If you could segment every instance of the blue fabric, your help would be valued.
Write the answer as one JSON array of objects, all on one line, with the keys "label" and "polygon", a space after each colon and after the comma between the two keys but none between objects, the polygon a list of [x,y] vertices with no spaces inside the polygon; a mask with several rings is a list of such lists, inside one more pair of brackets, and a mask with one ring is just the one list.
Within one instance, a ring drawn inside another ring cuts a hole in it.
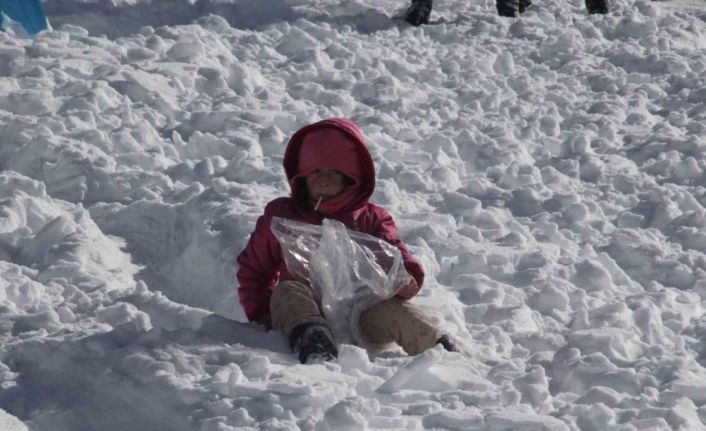
[{"label": "blue fabric", "polygon": [[[29,34],[36,34],[48,27],[47,19],[40,0],[0,0],[0,10],[13,20],[19,22]],[[2,22],[2,18],[0,15],[0,25]]]}]

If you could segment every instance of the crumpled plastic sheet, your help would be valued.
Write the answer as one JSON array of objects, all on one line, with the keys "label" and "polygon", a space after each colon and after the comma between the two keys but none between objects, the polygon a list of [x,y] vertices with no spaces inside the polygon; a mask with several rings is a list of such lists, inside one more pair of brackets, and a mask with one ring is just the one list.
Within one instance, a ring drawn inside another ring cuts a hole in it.
[{"label": "crumpled plastic sheet", "polygon": [[280,244],[287,267],[292,277],[310,286],[320,304],[324,315],[339,343],[355,342],[364,345],[371,345],[361,333],[358,323],[361,312],[378,303],[395,295],[396,291],[410,281],[411,277],[404,267],[400,250],[380,238],[347,229],[342,222],[325,218],[320,226],[277,217],[273,217],[270,228]]}]

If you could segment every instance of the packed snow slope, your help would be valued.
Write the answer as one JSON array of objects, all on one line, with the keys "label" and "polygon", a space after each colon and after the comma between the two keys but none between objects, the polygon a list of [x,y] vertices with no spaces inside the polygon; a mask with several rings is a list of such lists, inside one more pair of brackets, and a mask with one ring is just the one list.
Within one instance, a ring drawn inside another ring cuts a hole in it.
[{"label": "packed snow slope", "polygon": [[[114,0],[46,0],[45,7],[55,30],[27,39],[16,26],[0,36],[0,428],[16,431],[209,430],[691,430],[706,430],[706,43],[704,4],[692,1],[611,0],[609,15],[587,16],[582,0],[539,0],[519,19],[496,17],[493,0],[437,1],[433,24],[415,29],[393,19],[407,4],[397,0]],[[374,201],[392,211],[403,237],[428,271],[427,284],[414,302],[427,309],[464,349],[463,355],[435,349],[409,358],[397,348],[378,353],[343,344],[337,362],[300,366],[278,334],[246,322],[236,297],[235,260],[268,200],[288,193],[281,162],[287,137],[304,124],[331,116],[350,117],[363,128],[379,173]]]}]

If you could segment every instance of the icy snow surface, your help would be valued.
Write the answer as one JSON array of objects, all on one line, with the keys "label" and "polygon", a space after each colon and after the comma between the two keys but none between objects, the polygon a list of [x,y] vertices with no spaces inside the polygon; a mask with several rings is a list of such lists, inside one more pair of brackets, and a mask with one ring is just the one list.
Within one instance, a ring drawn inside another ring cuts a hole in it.
[{"label": "icy snow surface", "polygon": [[[44,0],[54,30],[29,40],[16,26],[0,34],[0,425],[3,430],[77,431],[146,430],[580,430],[706,430],[706,208],[706,7],[699,1],[610,0],[609,15],[587,16],[582,0],[538,0],[520,19],[496,17],[493,0],[442,0],[437,2],[432,25],[414,29],[391,19],[408,5],[398,0]],[[380,177],[374,200],[394,213],[404,239],[428,271],[428,282],[415,302],[429,311],[463,348],[465,354],[449,354],[437,347],[411,359],[398,350],[372,352],[342,344],[337,362],[300,366],[278,334],[246,322],[236,299],[235,261],[266,202],[287,193],[281,161],[287,136],[306,123],[330,116],[350,117],[363,127]]]}]

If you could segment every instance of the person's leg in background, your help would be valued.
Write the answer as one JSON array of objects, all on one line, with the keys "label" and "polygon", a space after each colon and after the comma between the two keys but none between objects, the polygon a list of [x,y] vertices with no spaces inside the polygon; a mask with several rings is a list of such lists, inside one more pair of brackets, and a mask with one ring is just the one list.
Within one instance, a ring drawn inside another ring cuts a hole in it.
[{"label": "person's leg in background", "polygon": [[586,10],[591,14],[604,14],[608,13],[608,4],[607,0],[585,0]]},{"label": "person's leg in background", "polygon": [[496,0],[496,5],[497,11],[500,16],[509,17],[514,17],[522,13],[532,4],[531,0]]},{"label": "person's leg in background", "polygon": [[[514,17],[524,12],[528,7],[532,5],[532,0],[496,0],[496,6],[499,16]],[[604,14],[608,12],[608,0],[585,0],[585,5],[589,14]]]},{"label": "person's leg in background", "polygon": [[432,4],[433,0],[412,0],[411,4],[407,10],[404,15],[404,20],[413,26],[417,26],[429,23],[430,16],[432,9]]},{"label": "person's leg in background", "polygon": [[[411,4],[404,15],[404,20],[414,26],[424,25],[429,23],[431,13],[433,5],[433,0],[412,0]],[[532,5],[532,0],[496,0],[496,6],[499,16],[514,17],[523,12]],[[608,0],[585,0],[586,8],[589,14],[606,14],[608,11]]]}]

